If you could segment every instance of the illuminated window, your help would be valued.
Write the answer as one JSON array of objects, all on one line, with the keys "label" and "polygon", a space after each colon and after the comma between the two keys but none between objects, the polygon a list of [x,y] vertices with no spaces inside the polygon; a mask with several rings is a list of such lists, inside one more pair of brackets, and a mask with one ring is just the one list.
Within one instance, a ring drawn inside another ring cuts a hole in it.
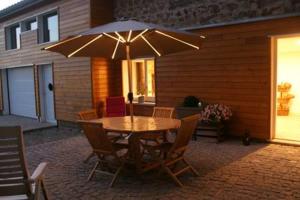
[{"label": "illuminated window", "polygon": [[[132,60],[132,80],[134,100],[137,101],[138,97],[143,96],[144,96],[145,103],[146,102],[155,102],[155,64],[154,59],[135,59],[137,60]],[[127,96],[129,90],[128,75],[128,71],[127,62],[125,59],[122,63],[122,67],[123,89],[123,96]]]}]

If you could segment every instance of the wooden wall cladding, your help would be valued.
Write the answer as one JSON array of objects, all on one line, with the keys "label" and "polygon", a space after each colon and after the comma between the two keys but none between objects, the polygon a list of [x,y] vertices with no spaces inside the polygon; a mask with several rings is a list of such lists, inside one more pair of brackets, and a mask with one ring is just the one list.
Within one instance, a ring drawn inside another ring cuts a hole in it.
[{"label": "wooden wall cladding", "polygon": [[22,21],[26,18],[34,16],[52,10],[58,10],[59,15],[60,39],[62,39],[70,35],[76,34],[90,28],[90,0],[69,0],[67,1],[55,1],[51,3],[32,10],[6,21],[0,24],[0,68],[15,67],[27,65],[37,65],[54,63],[54,67],[55,97],[56,118],[59,120],[72,121],[76,119],[76,113],[84,109],[92,108],[91,75],[91,65],[90,58],[72,58],[68,59],[58,54],[45,51],[41,51],[42,48],[51,44],[52,43],[42,44],[37,44],[37,32],[33,31],[23,32],[21,35],[21,48],[19,49],[6,51],[5,46],[4,27],[11,24]]},{"label": "wooden wall cladding", "polygon": [[93,83],[93,100],[94,106],[97,110],[100,117],[101,116],[105,115],[105,103],[106,97],[111,96],[121,96],[122,94],[122,84],[121,67],[113,61],[103,58],[93,58],[92,61],[92,71],[93,77],[92,75]]},{"label": "wooden wall cladding", "polygon": [[157,106],[175,106],[180,105],[186,95],[194,95],[206,102],[211,103],[223,103],[232,107],[234,115],[230,123],[230,129],[233,134],[240,135],[248,128],[254,138],[270,139],[270,125],[271,55],[271,41],[269,36],[274,35],[300,33],[300,17],[290,17],[290,18],[235,25],[231,25],[220,27],[201,29],[194,32],[208,36],[207,37],[199,51],[191,51],[169,56],[162,57],[158,59],[156,64]]}]

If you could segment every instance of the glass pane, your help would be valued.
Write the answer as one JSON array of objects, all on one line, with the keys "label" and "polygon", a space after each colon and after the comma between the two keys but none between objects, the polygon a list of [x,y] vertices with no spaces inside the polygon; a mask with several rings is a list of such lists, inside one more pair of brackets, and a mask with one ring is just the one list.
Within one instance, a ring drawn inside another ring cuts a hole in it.
[{"label": "glass pane", "polygon": [[155,96],[155,75],[154,64],[154,60],[147,60],[146,62],[147,70],[146,74],[147,80],[147,92],[146,96],[153,97]]},{"label": "glass pane", "polygon": [[20,48],[20,36],[21,30],[19,26],[18,27],[17,26],[15,30],[16,36],[15,34],[16,40],[16,48]]},{"label": "glass pane", "polygon": [[145,68],[144,62],[143,60],[141,61],[135,62],[135,66],[134,64],[135,70],[135,83],[133,83],[135,86],[136,95],[142,95],[142,96],[146,95],[146,85]]},{"label": "glass pane", "polygon": [[[132,90],[134,97],[136,101],[138,96],[145,96],[145,101],[155,101],[155,81],[154,60],[147,59],[147,60],[143,59],[140,59],[136,60],[132,60]],[[123,91],[123,95],[126,96],[129,90],[128,71],[127,61],[125,59],[122,63],[122,69]]]},{"label": "glass pane", "polygon": [[35,21],[31,22],[30,23],[30,30],[36,30],[37,28],[37,22]]},{"label": "glass pane", "polygon": [[52,15],[54,16],[50,16],[47,18],[47,22],[49,34],[49,41],[57,41],[58,39],[58,16],[56,15]]}]

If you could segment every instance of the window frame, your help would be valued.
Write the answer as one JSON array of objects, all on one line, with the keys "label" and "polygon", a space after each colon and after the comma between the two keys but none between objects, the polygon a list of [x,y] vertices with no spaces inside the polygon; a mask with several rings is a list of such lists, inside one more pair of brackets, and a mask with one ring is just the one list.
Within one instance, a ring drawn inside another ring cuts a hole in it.
[{"label": "window frame", "polygon": [[[153,61],[154,65],[154,88],[153,88],[155,92],[154,91],[154,96],[148,96],[148,94],[142,95],[146,98],[145,99],[144,103],[156,103],[156,98],[157,92],[156,87],[157,89],[156,78],[156,58],[154,57],[148,57],[144,58],[140,58],[134,59],[131,60],[132,64],[132,67],[135,67],[137,65],[133,64],[135,62],[142,61],[145,68],[145,81],[147,89],[147,94],[148,92],[148,82],[147,69],[148,68],[147,61]],[[122,67],[122,78],[124,74],[125,73],[123,69],[123,62],[126,62],[126,66],[127,64],[127,60],[123,60],[121,63]],[[125,94],[124,87],[123,85],[125,81],[123,79],[122,81],[122,92],[124,96]],[[138,102],[137,97],[139,95],[135,94],[134,95],[134,101],[135,103]],[[128,79],[125,80],[127,80],[125,84],[128,84]],[[128,71],[127,70],[125,76],[127,76]],[[133,71],[135,71],[134,69]],[[133,75],[134,77],[134,74]]]},{"label": "window frame", "polygon": [[[21,27],[21,23],[15,23],[13,24],[8,26],[4,28],[5,36],[5,50],[14,50],[21,49],[21,34],[22,32]],[[19,27],[20,32],[17,36],[17,30]],[[19,42],[18,44],[18,39],[17,37],[19,37]],[[12,31],[13,29],[14,31],[14,32]],[[14,40],[11,39],[15,38],[14,39]]]},{"label": "window frame", "polygon": [[[38,44],[42,44],[56,42],[60,40],[60,18],[59,14],[58,9],[55,9],[39,15],[37,18],[38,34]],[[45,31],[47,27],[48,29],[48,23],[47,21],[49,17],[53,17],[51,16],[57,16],[57,31],[58,35],[57,40],[50,41],[50,35],[49,33],[46,37],[46,33]],[[48,40],[47,41],[44,39],[48,38]]]},{"label": "window frame", "polygon": [[[28,19],[22,22],[23,24],[23,28],[22,32],[33,31],[38,30],[38,22],[37,17],[33,17],[33,18]],[[36,24],[36,29],[31,29],[31,24],[35,22]]]}]

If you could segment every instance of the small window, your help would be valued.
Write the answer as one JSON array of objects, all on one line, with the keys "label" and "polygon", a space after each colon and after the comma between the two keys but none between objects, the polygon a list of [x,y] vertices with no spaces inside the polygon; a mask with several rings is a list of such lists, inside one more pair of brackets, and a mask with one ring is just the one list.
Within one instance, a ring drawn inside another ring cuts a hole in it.
[{"label": "small window", "polygon": [[58,25],[58,17],[57,12],[49,14],[43,16],[43,41],[41,42],[50,42],[57,41],[59,40]]},{"label": "small window", "polygon": [[19,49],[20,47],[20,37],[21,29],[19,24],[15,25],[12,26],[6,28],[6,49]]},{"label": "small window", "polygon": [[[155,64],[154,59],[138,59],[136,60],[132,60],[132,80],[133,90],[134,100],[137,100],[139,96],[144,96],[145,102],[155,102]],[[129,90],[127,61],[123,61],[122,63],[122,67],[123,89],[123,95],[126,97]]]},{"label": "small window", "polygon": [[25,24],[25,31],[36,30],[37,28],[37,23],[36,19],[31,19],[33,20],[26,21]]}]

